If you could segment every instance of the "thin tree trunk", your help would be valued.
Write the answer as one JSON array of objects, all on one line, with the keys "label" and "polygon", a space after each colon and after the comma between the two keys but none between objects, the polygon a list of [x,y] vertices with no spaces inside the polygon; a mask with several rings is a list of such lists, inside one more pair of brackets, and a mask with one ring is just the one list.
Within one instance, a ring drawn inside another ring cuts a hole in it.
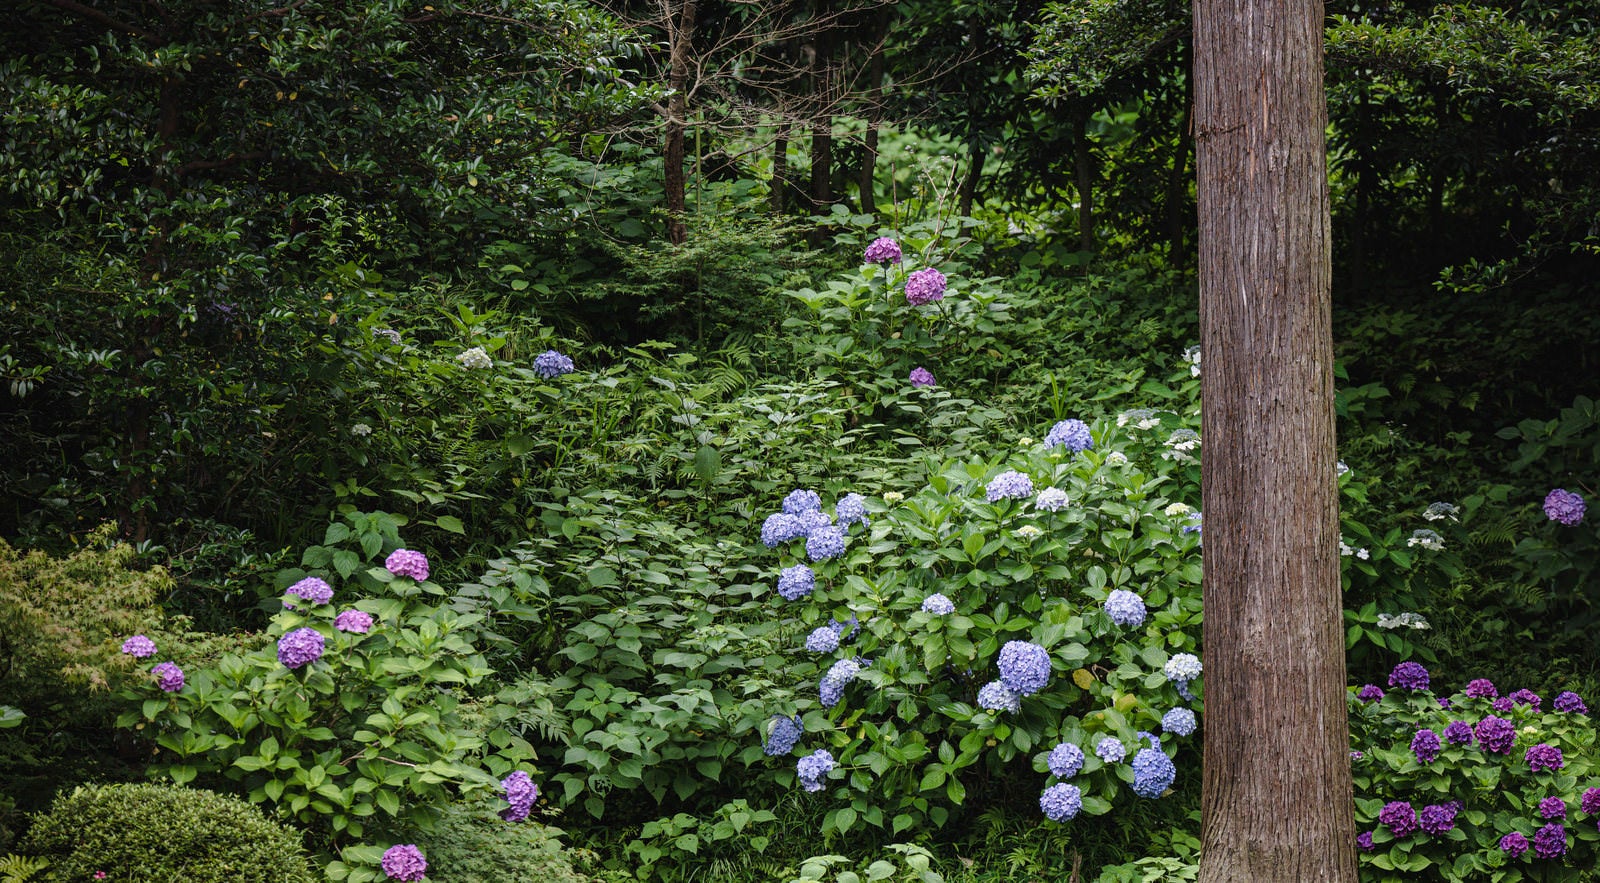
[{"label": "thin tree trunk", "polygon": [[664,161],[664,185],[667,216],[666,231],[668,241],[681,245],[687,238],[684,216],[686,209],[685,151],[684,136],[686,126],[687,104],[686,88],[688,76],[688,60],[695,23],[697,0],[688,0],[683,5],[676,25],[671,34],[669,82],[671,93],[668,99],[663,153]]},{"label": "thin tree trunk", "polygon": [[969,142],[969,166],[959,189],[959,213],[963,216],[971,216],[974,201],[985,162],[985,153],[981,139],[975,133]]},{"label": "thin tree trunk", "polygon": [[1078,219],[1080,250],[1092,253],[1096,248],[1094,209],[1094,185],[1095,169],[1088,135],[1089,113],[1085,110],[1079,112],[1076,117],[1074,150],[1075,182],[1078,199]]},{"label": "thin tree trunk", "polygon": [[1203,506],[1206,517],[1204,572],[1205,724],[1200,883],[1356,881],[1339,571],[1331,325],[1329,199],[1324,138],[1326,115],[1322,75],[1323,6],[1321,0],[1194,0],[1196,150],[1200,232],[1200,313],[1203,360]]},{"label": "thin tree trunk", "polygon": [[[815,37],[812,76],[814,117],[812,127],[810,180],[809,191],[812,211],[821,214],[833,200],[831,181],[833,136],[832,131],[833,73],[832,69],[834,36],[829,24]],[[817,17],[824,21],[831,12],[831,2],[824,0],[818,4]]]},{"label": "thin tree trunk", "polygon": [[885,74],[884,41],[888,26],[890,7],[886,4],[878,12],[874,34],[875,42],[869,63],[868,86],[871,91],[865,107],[866,132],[864,138],[864,152],[858,180],[860,211],[865,214],[876,213],[875,175],[878,152],[879,130],[885,93],[883,86]]},{"label": "thin tree trunk", "polygon": [[789,186],[788,175],[788,153],[790,125],[786,120],[781,125],[778,135],[773,144],[772,164],[773,168],[769,202],[771,212],[775,215],[782,215],[787,209],[787,194]]}]

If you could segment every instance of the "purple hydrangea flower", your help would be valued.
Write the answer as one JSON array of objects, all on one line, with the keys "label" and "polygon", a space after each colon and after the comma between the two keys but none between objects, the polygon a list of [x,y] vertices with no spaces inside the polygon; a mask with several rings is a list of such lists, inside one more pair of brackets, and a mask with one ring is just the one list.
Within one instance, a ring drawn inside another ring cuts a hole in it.
[{"label": "purple hydrangea flower", "polygon": [[1577,525],[1583,520],[1586,508],[1585,502],[1581,496],[1561,488],[1557,488],[1550,491],[1543,504],[1543,508],[1549,520],[1568,526]]},{"label": "purple hydrangea flower", "polygon": [[908,303],[914,306],[918,306],[943,299],[947,284],[946,277],[936,269],[926,268],[908,274],[905,291]]},{"label": "purple hydrangea flower", "polygon": [[1538,812],[1541,817],[1547,819],[1564,819],[1567,814],[1567,807],[1562,796],[1551,796],[1540,800],[1538,804]]},{"label": "purple hydrangea flower", "polygon": [[1376,849],[1373,839],[1373,832],[1363,832],[1357,835],[1356,842],[1358,848],[1366,852],[1372,852]]},{"label": "purple hydrangea flower", "polygon": [[1366,702],[1374,702],[1382,700],[1385,694],[1383,690],[1375,685],[1371,684],[1366,684],[1361,688],[1357,694],[1357,698],[1361,701]]},{"label": "purple hydrangea flower", "polygon": [[1584,812],[1590,814],[1600,814],[1600,787],[1591,787],[1584,792],[1580,799],[1580,809]]},{"label": "purple hydrangea flower", "polygon": [[799,759],[797,763],[797,774],[804,789],[809,792],[815,792],[823,790],[824,786],[823,778],[835,767],[835,761],[831,753],[824,749],[819,749],[810,755]]},{"label": "purple hydrangea flower", "polygon": [[165,692],[172,693],[182,690],[185,685],[185,675],[181,668],[176,664],[170,661],[165,661],[152,666],[151,673],[157,677],[159,688]]},{"label": "purple hydrangea flower", "polygon": [[1507,714],[1511,712],[1513,708],[1513,700],[1508,696],[1494,699],[1491,705],[1493,711],[1499,714]]},{"label": "purple hydrangea flower", "polygon": [[761,531],[761,541],[768,548],[775,548],[782,544],[806,535],[805,524],[791,514],[779,512],[768,516],[763,523]]},{"label": "purple hydrangea flower", "polygon": [[338,614],[334,621],[334,627],[340,631],[356,634],[367,634],[370,630],[374,621],[372,616],[366,612],[354,609],[347,609]]},{"label": "purple hydrangea flower", "polygon": [[325,650],[325,638],[314,628],[304,627],[289,631],[278,642],[278,657],[281,663],[291,669],[298,669],[319,659]]},{"label": "purple hydrangea flower", "polygon": [[951,600],[941,593],[936,593],[925,598],[921,606],[921,611],[934,615],[948,615],[954,613],[956,608]]},{"label": "purple hydrangea flower", "polygon": [[1047,448],[1065,446],[1068,451],[1075,453],[1094,447],[1089,427],[1081,420],[1072,418],[1055,423],[1044,438],[1044,443]]},{"label": "purple hydrangea flower", "polygon": [[1351,750],[1349,753],[1350,760],[1354,761],[1362,759],[1365,756],[1364,753],[1358,750]]},{"label": "purple hydrangea flower", "polygon": [[1453,721],[1444,729],[1444,738],[1451,744],[1471,744],[1474,740],[1474,736],[1472,726],[1463,721]]},{"label": "purple hydrangea flower", "polygon": [[1492,681],[1482,678],[1470,680],[1465,689],[1465,693],[1468,697],[1477,698],[1488,698],[1492,699],[1498,697],[1498,692]]},{"label": "purple hydrangea flower", "polygon": [[1512,858],[1517,858],[1526,852],[1529,847],[1529,842],[1525,836],[1519,832],[1512,832],[1502,837],[1498,846]]},{"label": "purple hydrangea flower", "polygon": [[1096,745],[1095,753],[1101,760],[1107,763],[1116,763],[1122,761],[1126,755],[1126,748],[1116,737],[1103,737]]},{"label": "purple hydrangea flower", "polygon": [[1562,752],[1559,748],[1543,743],[1539,743],[1528,748],[1525,754],[1525,759],[1529,764],[1532,772],[1539,772],[1543,770],[1557,770],[1564,767],[1564,758]]},{"label": "purple hydrangea flower", "polygon": [[390,879],[398,881],[422,881],[426,875],[427,863],[419,848],[413,844],[392,846],[383,853],[381,860],[381,869]]},{"label": "purple hydrangea flower", "polygon": [[1430,681],[1429,673],[1421,664],[1414,662],[1402,662],[1395,667],[1389,677],[1388,683],[1390,687],[1418,691],[1428,689]]},{"label": "purple hydrangea flower", "polygon": [[1411,748],[1419,763],[1426,764],[1430,763],[1438,757],[1441,749],[1441,744],[1438,734],[1431,729],[1419,729],[1415,734],[1410,744]]},{"label": "purple hydrangea flower", "polygon": [[838,649],[840,644],[839,637],[839,631],[830,625],[824,625],[813,630],[808,636],[805,642],[805,648],[809,651],[815,653],[830,653]]},{"label": "purple hydrangea flower", "polygon": [[798,715],[788,718],[781,715],[774,715],[767,724],[767,737],[763,745],[763,752],[768,756],[784,756],[790,754],[803,735],[804,731],[802,719]]},{"label": "purple hydrangea flower", "polygon": [[1034,487],[1030,477],[1025,474],[1012,470],[999,474],[986,485],[986,499],[991,503],[1006,499],[1019,499],[1033,496]]},{"label": "purple hydrangea flower", "polygon": [[425,555],[418,551],[403,549],[397,549],[387,557],[385,564],[386,569],[395,576],[408,577],[418,581],[423,581],[429,578],[429,565]]},{"label": "purple hydrangea flower", "polygon": [[1539,711],[1542,704],[1542,699],[1530,690],[1524,689],[1520,689],[1510,694],[1510,698],[1514,704],[1530,706],[1533,711]]},{"label": "purple hydrangea flower", "polygon": [[822,561],[834,558],[842,554],[846,546],[846,535],[840,528],[830,525],[816,528],[808,535],[806,546],[807,555],[814,561]]},{"label": "purple hydrangea flower", "polygon": [[894,239],[887,237],[879,237],[869,244],[865,250],[863,259],[863,263],[884,265],[892,263],[897,264],[902,262],[903,258],[901,247]]},{"label": "purple hydrangea flower", "polygon": [[157,648],[153,640],[144,635],[140,634],[132,636],[125,640],[121,646],[121,652],[139,659],[147,658],[157,653]]},{"label": "purple hydrangea flower", "polygon": [[1473,730],[1481,749],[1491,753],[1509,754],[1515,739],[1515,727],[1510,721],[1491,715],[1481,720]]},{"label": "purple hydrangea flower", "polygon": [[1169,710],[1163,717],[1161,723],[1163,731],[1172,733],[1178,736],[1185,737],[1191,735],[1197,727],[1197,720],[1193,711],[1187,708],[1179,707]]},{"label": "purple hydrangea flower", "polygon": [[1081,790],[1076,786],[1064,783],[1059,783],[1045,789],[1040,796],[1040,808],[1042,813],[1052,821],[1064,821],[1072,819],[1081,811],[1082,805]]},{"label": "purple hydrangea flower", "polygon": [[1127,590],[1119,589],[1110,592],[1104,604],[1105,611],[1115,624],[1127,627],[1138,627],[1146,620],[1146,607],[1139,595]]},{"label": "purple hydrangea flower", "polygon": [[1086,756],[1077,745],[1069,742],[1062,742],[1053,748],[1049,755],[1047,761],[1050,772],[1059,778],[1066,779],[1075,776],[1082,768]]},{"label": "purple hydrangea flower", "polygon": [[932,387],[937,385],[934,375],[924,367],[920,366],[911,370],[909,377],[909,381],[913,387]]},{"label": "purple hydrangea flower", "polygon": [[1452,700],[1447,697],[1440,697],[1436,700],[1441,709],[1450,710],[1452,707]]},{"label": "purple hydrangea flower", "polygon": [[837,522],[841,528],[858,522],[865,526],[870,522],[866,513],[865,499],[860,493],[849,493],[837,501],[835,509]]},{"label": "purple hydrangea flower", "polygon": [[[285,590],[285,595],[300,598],[314,605],[320,605],[328,603],[333,595],[333,590],[327,582],[315,576],[309,576],[295,583]],[[285,601],[284,606],[290,609],[294,609],[293,603]]]},{"label": "purple hydrangea flower", "polygon": [[515,771],[501,782],[505,798],[509,805],[507,809],[501,811],[500,815],[502,819],[512,822],[521,822],[528,818],[540,791],[526,771]]},{"label": "purple hydrangea flower", "polygon": [[1419,822],[1416,811],[1408,801],[1393,801],[1386,804],[1379,814],[1379,822],[1389,828],[1396,837],[1406,837],[1419,830]]},{"label": "purple hydrangea flower", "polygon": [[822,678],[819,684],[820,701],[823,706],[830,708],[836,705],[842,697],[844,688],[857,677],[862,667],[861,661],[852,658],[837,660]]},{"label": "purple hydrangea flower", "polygon": [[1154,747],[1141,749],[1135,756],[1131,764],[1134,774],[1132,789],[1139,796],[1151,799],[1159,798],[1175,781],[1176,769],[1170,758],[1162,751]]},{"label": "purple hydrangea flower", "polygon": [[985,684],[979,691],[976,698],[980,707],[993,711],[1003,711],[1013,713],[1019,712],[1021,707],[1020,697],[1007,688],[1003,682],[997,680]]},{"label": "purple hydrangea flower", "polygon": [[1573,691],[1563,691],[1557,695],[1553,705],[1555,711],[1583,715],[1587,715],[1587,708],[1581,697]]},{"label": "purple hydrangea flower", "polygon": [[822,507],[820,495],[817,491],[805,489],[797,489],[787,494],[782,503],[782,512],[792,515],[797,515],[810,512],[820,512]]},{"label": "purple hydrangea flower", "polygon": [[543,379],[552,379],[556,377],[571,373],[575,370],[575,366],[571,358],[551,348],[535,357],[533,364],[533,371]]},{"label": "purple hydrangea flower", "polygon": [[1049,652],[1039,645],[1022,641],[1009,641],[1002,647],[998,660],[998,667],[1001,683],[1010,691],[1019,696],[1031,695],[1046,686],[1052,673]]},{"label": "purple hydrangea flower", "polygon": [[1533,841],[1533,846],[1536,856],[1542,859],[1553,859],[1564,855],[1567,851],[1565,827],[1561,824],[1554,821],[1540,828],[1535,834]]},{"label": "purple hydrangea flower", "polygon": [[792,601],[805,597],[815,589],[815,574],[808,566],[800,564],[783,569],[780,573],[777,585],[777,591],[784,599]]},{"label": "purple hydrangea flower", "polygon": [[1442,835],[1455,828],[1455,820],[1459,807],[1453,803],[1449,804],[1427,806],[1420,812],[1420,826],[1423,831],[1432,835]]}]

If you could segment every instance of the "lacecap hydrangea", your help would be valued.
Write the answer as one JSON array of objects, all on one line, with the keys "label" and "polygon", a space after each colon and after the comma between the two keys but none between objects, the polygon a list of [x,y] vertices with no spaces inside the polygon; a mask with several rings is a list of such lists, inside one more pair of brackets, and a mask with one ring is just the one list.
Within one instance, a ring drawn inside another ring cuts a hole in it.
[{"label": "lacecap hydrangea", "polygon": [[1019,696],[1028,696],[1038,691],[1048,684],[1051,672],[1049,652],[1039,645],[1022,641],[1009,641],[1000,651],[998,662],[1001,683],[1010,691]]}]

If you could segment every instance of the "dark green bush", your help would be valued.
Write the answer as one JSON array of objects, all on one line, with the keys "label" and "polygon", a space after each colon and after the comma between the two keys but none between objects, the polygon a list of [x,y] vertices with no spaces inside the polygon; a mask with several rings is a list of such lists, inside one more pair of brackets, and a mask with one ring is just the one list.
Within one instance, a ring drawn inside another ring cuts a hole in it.
[{"label": "dark green bush", "polygon": [[45,883],[91,880],[97,871],[105,871],[107,880],[134,883],[252,883],[309,883],[313,880],[299,834],[274,822],[245,801],[207,791],[162,784],[87,785],[59,796],[49,812],[39,816],[20,847],[21,854],[47,857],[51,862]]},{"label": "dark green bush", "polygon": [[556,838],[562,832],[533,822],[507,822],[498,817],[490,803],[455,804],[447,810],[433,832],[420,845],[428,861],[428,879],[434,883],[521,883],[527,881],[541,883],[585,883],[589,878],[573,870],[571,858]]}]

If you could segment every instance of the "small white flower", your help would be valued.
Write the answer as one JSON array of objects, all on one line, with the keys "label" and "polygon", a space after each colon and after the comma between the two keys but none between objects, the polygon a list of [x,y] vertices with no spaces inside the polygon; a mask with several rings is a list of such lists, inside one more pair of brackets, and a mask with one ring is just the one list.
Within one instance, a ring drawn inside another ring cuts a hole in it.
[{"label": "small white flower", "polygon": [[1436,502],[1429,505],[1423,514],[1424,518],[1430,521],[1446,520],[1457,521],[1457,514],[1460,508],[1447,502]]},{"label": "small white flower", "polygon": [[898,503],[904,500],[904,496],[901,492],[895,491],[890,491],[883,494],[883,499],[886,503],[893,504]]},{"label": "small white flower", "polygon": [[1191,376],[1199,377],[1201,373],[1201,354],[1199,345],[1191,345],[1184,351],[1183,360],[1190,365]]},{"label": "small white flower", "polygon": [[350,427],[350,433],[354,436],[362,437],[370,435],[372,431],[371,427],[364,423],[356,423]]},{"label": "small white flower", "polygon": [[1384,629],[1409,628],[1417,630],[1425,630],[1432,628],[1424,616],[1418,613],[1412,612],[1405,612],[1398,615],[1379,613],[1377,619],[1378,628]]},{"label": "small white flower", "polygon": [[1134,429],[1141,430],[1151,429],[1159,425],[1160,419],[1152,409],[1134,409],[1122,413],[1118,416],[1117,425],[1121,427],[1132,425]]},{"label": "small white flower", "polygon": [[1339,476],[1343,476],[1351,471],[1350,467],[1342,459],[1336,462],[1336,474]]},{"label": "small white flower", "polygon": [[1341,538],[1340,543],[1340,552],[1341,556],[1353,556],[1366,561],[1369,557],[1369,551],[1365,548],[1358,549],[1349,545],[1345,539]]},{"label": "small white flower", "polygon": [[1109,465],[1125,465],[1129,462],[1127,457],[1119,451],[1112,451],[1105,456],[1105,463]]},{"label": "small white flower", "polygon": [[1175,431],[1164,444],[1169,450],[1163,453],[1164,458],[1180,462],[1196,462],[1196,458],[1190,453],[1200,447],[1201,441],[1199,434],[1192,429],[1184,428]]},{"label": "small white flower", "polygon": [[1018,440],[1018,446],[1022,448],[1026,448],[1032,445],[1035,441],[1030,437],[1023,437]]},{"label": "small white flower", "polygon": [[1181,502],[1176,502],[1171,504],[1164,509],[1164,514],[1170,517],[1178,517],[1188,515],[1193,511],[1191,507]]},{"label": "small white flower", "polygon": [[1021,526],[1015,530],[1016,536],[1025,539],[1032,539],[1042,535],[1043,531],[1039,527],[1030,524]]},{"label": "small white flower", "polygon": [[1041,510],[1055,512],[1065,507],[1069,501],[1066,492],[1058,488],[1050,487],[1042,490],[1036,497],[1035,506]]},{"label": "small white flower", "polygon": [[486,369],[492,367],[493,361],[482,347],[473,347],[457,355],[456,361],[464,367],[470,369]]},{"label": "small white flower", "polygon": [[1417,546],[1430,551],[1442,551],[1444,547],[1443,538],[1436,532],[1426,529],[1417,529],[1407,541],[1407,547]]}]

